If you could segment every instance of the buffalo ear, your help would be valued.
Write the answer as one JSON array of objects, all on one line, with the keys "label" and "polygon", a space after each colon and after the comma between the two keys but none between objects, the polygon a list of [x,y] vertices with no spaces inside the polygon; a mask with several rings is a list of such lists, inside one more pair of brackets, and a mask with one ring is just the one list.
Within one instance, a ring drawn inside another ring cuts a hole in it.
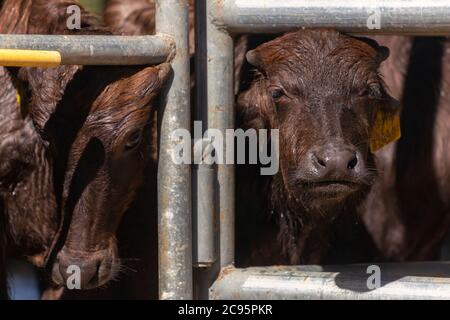
[{"label": "buffalo ear", "polygon": [[254,49],[247,52],[246,57],[247,60],[250,64],[259,69],[262,69],[263,67],[263,62],[260,53],[258,49]]},{"label": "buffalo ear", "polygon": [[382,46],[378,46],[377,49],[377,57],[376,57],[378,62],[380,63],[384,61],[389,57],[390,53],[390,51],[388,47]]},{"label": "buffalo ear", "polygon": [[249,64],[257,68],[259,72],[265,76],[267,76],[269,72],[271,64],[272,59],[268,57],[271,56],[267,54],[270,53],[270,46],[269,48],[264,46],[266,44],[262,44],[255,49],[251,50],[246,53],[246,59]]},{"label": "buffalo ear", "polygon": [[250,64],[258,69],[262,74],[266,74],[266,69],[267,63],[265,63],[263,54],[261,54],[261,50],[259,50],[259,46],[258,48],[248,51],[245,57]]},{"label": "buffalo ear", "polygon": [[54,114],[58,105],[62,99],[65,91],[68,85],[78,72],[83,69],[83,66],[73,65],[71,66],[61,66],[54,68],[22,68],[19,74],[21,79],[28,83],[31,91],[30,116],[38,132],[43,136],[45,127],[52,114]]},{"label": "buffalo ear", "polygon": [[165,85],[171,75],[172,69],[171,70],[171,65],[168,63],[163,63],[155,67],[157,70],[158,71],[158,75],[159,83],[161,87]]},{"label": "buffalo ear", "polygon": [[376,54],[375,58],[377,62],[379,64],[384,61],[389,57],[390,53],[390,51],[388,47],[382,46],[378,44],[378,42],[370,38],[364,37],[358,37],[354,36],[353,38],[354,38],[367,44],[373,48],[376,52]]},{"label": "buffalo ear", "polygon": [[173,74],[170,64],[166,63],[163,63],[157,66],[149,66],[124,78],[119,81],[115,82],[114,86],[116,86],[114,93],[118,96],[116,102],[127,106],[129,103],[133,103],[137,106],[144,106],[149,105],[149,103],[154,98],[158,96],[173,75]]},{"label": "buffalo ear", "polygon": [[129,83],[128,89],[132,90],[134,94],[139,94],[140,92],[142,96],[149,94],[153,96],[156,96],[173,75],[171,67],[169,63],[163,63],[159,65],[147,67],[136,73],[130,76],[128,81]]}]

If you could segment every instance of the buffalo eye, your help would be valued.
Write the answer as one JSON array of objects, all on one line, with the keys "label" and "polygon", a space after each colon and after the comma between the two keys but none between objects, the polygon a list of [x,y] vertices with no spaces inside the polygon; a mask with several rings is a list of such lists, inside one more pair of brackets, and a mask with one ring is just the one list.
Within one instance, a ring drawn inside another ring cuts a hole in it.
[{"label": "buffalo eye", "polygon": [[271,89],[270,92],[271,96],[273,100],[277,100],[284,96],[284,93],[283,89],[279,88],[273,88],[275,89]]},{"label": "buffalo eye", "polygon": [[361,91],[359,95],[365,97],[363,96],[368,97],[372,99],[378,99],[382,97],[382,93],[380,85],[376,83],[372,83],[374,84],[369,84],[365,89]]},{"label": "buffalo eye", "polygon": [[137,130],[130,135],[125,145],[125,149],[127,150],[131,150],[135,148],[141,143],[143,135],[143,131],[140,129],[141,130]]}]

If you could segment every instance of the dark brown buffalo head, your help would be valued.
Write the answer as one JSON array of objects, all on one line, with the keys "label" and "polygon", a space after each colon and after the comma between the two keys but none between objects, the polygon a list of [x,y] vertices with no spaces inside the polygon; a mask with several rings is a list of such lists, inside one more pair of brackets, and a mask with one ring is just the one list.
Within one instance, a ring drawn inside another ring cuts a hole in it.
[{"label": "dark brown buffalo head", "polygon": [[28,71],[28,78],[33,89],[33,99],[31,107],[31,115],[37,129],[50,149],[54,160],[55,189],[59,202],[62,219],[53,248],[52,280],[60,285],[65,285],[72,272],[68,268],[73,265],[81,269],[81,289],[95,288],[104,284],[115,277],[120,268],[120,260],[117,253],[116,231],[122,218],[143,178],[144,168],[151,155],[155,105],[156,99],[170,71],[170,65],[162,64],[156,67],[61,67],[54,69],[32,69]]},{"label": "dark brown buffalo head", "polygon": [[280,169],[272,183],[272,203],[291,212],[310,212],[305,219],[329,216],[333,217],[348,200],[362,197],[368,190],[376,174],[372,151],[394,138],[398,105],[388,94],[378,72],[379,64],[389,56],[388,48],[378,46],[374,41],[349,36],[330,30],[305,30],[287,34],[266,43],[247,53],[247,61],[258,69],[258,74],[248,90],[241,94],[237,102],[247,127],[279,129],[279,145]]}]

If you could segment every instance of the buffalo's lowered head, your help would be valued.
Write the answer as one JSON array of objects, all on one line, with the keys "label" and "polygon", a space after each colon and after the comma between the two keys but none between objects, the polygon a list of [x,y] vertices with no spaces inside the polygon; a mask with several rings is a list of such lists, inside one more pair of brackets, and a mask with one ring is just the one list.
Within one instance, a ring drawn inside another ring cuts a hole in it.
[{"label": "buffalo's lowered head", "polygon": [[359,200],[366,194],[376,175],[373,156],[374,150],[393,139],[398,111],[398,103],[388,95],[378,71],[380,63],[388,57],[389,50],[368,39],[351,37],[332,30],[305,30],[288,34],[266,43],[247,53],[247,61],[258,69],[257,77],[248,89],[238,97],[238,107],[247,126],[280,130],[279,144],[280,170],[272,181],[272,203],[286,212],[309,212],[302,220],[332,217],[349,201]]},{"label": "buffalo's lowered head", "polygon": [[52,262],[52,278],[58,285],[64,285],[76,266],[81,272],[81,289],[91,289],[102,285],[115,277],[120,268],[115,235],[120,222],[143,178],[144,169],[152,153],[152,140],[156,99],[170,73],[170,64],[162,64],[155,67],[83,67],[77,66],[52,69],[29,69],[33,96],[31,114],[36,127],[53,154],[55,187],[61,212],[60,228],[55,234]]}]

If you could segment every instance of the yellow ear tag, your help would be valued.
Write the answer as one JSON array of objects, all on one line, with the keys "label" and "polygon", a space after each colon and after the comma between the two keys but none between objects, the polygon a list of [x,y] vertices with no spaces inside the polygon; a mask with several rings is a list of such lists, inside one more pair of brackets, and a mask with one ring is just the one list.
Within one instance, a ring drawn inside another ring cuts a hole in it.
[{"label": "yellow ear tag", "polygon": [[19,110],[20,113],[21,111],[21,97],[19,92],[17,89],[16,93],[16,97]]},{"label": "yellow ear tag", "polygon": [[381,148],[390,143],[401,138],[400,118],[399,113],[393,116],[389,115],[382,111],[378,111],[375,116],[375,122],[371,132],[370,141],[370,148],[372,153],[374,153]]}]

